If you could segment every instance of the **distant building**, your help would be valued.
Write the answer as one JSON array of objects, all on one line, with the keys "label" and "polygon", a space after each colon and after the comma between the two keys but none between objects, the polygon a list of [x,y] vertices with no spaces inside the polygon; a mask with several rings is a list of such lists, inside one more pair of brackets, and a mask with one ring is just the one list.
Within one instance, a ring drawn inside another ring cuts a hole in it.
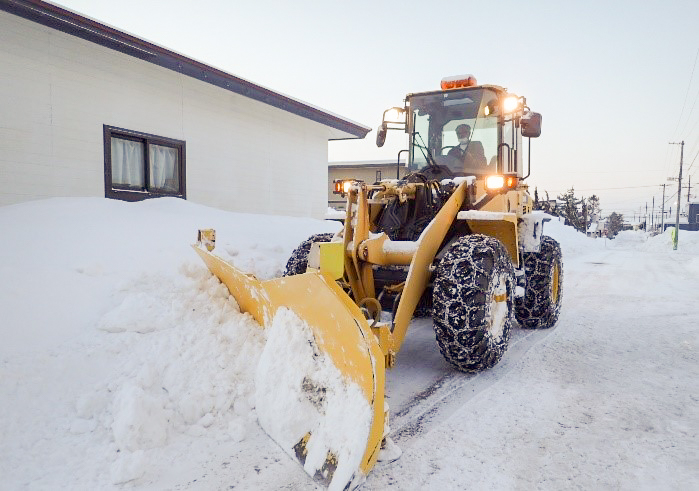
[{"label": "distant building", "polygon": [[[686,212],[687,230],[699,231],[699,201],[695,201],[687,204],[685,208]],[[682,227],[679,228],[682,229]]]},{"label": "distant building", "polygon": [[[679,226],[680,230],[699,231],[699,201],[693,201],[683,206],[680,211],[679,222]],[[664,229],[674,228],[677,220],[675,213],[670,213],[668,217],[665,218],[664,225]]]},{"label": "distant building", "polygon": [[335,179],[357,179],[372,184],[383,179],[395,179],[404,177],[408,172],[407,168],[405,163],[397,164],[395,160],[391,161],[385,160],[369,161],[335,162],[328,163],[328,207],[339,209],[345,209],[345,199],[338,194],[333,193],[334,188],[333,183]]},{"label": "distant building", "polygon": [[327,182],[328,140],[365,138],[370,128],[258,85],[53,4],[37,0],[0,0],[0,206],[49,197],[105,197],[131,201],[154,197],[173,196],[232,211],[321,217],[328,208],[322,184]]},{"label": "distant building", "polygon": [[586,236],[596,238],[602,236],[602,229],[599,222],[592,222],[588,227]]}]

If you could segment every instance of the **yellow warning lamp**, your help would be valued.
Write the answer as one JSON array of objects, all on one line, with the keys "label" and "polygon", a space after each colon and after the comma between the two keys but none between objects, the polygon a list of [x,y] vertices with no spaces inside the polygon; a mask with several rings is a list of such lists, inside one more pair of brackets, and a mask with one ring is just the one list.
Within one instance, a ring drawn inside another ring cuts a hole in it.
[{"label": "yellow warning lamp", "polygon": [[469,74],[464,74],[466,75],[461,75],[446,77],[441,80],[441,90],[450,90],[471,87],[477,85],[477,81],[475,77]]}]

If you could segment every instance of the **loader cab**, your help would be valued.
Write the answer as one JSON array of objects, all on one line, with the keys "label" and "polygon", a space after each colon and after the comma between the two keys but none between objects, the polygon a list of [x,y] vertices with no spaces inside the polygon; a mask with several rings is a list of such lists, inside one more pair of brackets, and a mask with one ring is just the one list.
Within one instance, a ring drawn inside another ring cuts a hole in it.
[{"label": "loader cab", "polygon": [[448,168],[453,174],[483,176],[495,174],[514,174],[521,178],[523,173],[522,156],[522,133],[520,123],[525,106],[525,99],[508,94],[503,88],[495,86],[474,86],[425,93],[409,94],[406,98],[406,129],[409,135],[409,168],[421,169],[436,165]]}]

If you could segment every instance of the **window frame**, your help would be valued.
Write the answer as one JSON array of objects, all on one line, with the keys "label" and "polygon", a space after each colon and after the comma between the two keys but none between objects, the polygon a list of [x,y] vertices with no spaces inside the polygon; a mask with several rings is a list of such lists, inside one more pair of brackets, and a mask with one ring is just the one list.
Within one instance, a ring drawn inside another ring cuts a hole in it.
[{"label": "window frame", "polygon": [[[103,125],[104,167],[105,198],[129,201],[138,201],[151,198],[162,197],[178,197],[186,200],[186,145],[185,141],[155,135],[107,125]],[[112,182],[111,138],[119,138],[132,141],[142,142],[144,147],[144,187],[141,191],[127,187],[114,186]],[[169,192],[158,189],[149,189],[150,175],[149,144],[168,147],[177,149],[178,155],[178,192]]]}]

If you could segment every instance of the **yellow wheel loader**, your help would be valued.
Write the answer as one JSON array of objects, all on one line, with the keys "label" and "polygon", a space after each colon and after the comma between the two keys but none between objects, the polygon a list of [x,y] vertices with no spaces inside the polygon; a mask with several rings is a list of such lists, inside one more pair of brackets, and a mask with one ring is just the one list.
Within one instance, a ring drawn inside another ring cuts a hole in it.
[{"label": "yellow wheel loader", "polygon": [[[377,133],[377,146],[383,146],[388,130],[401,130],[408,134],[408,176],[371,183],[350,179],[335,181],[336,192],[347,197],[343,229],[336,234],[323,234],[306,239],[292,254],[283,277],[263,282],[213,255],[213,231],[201,231],[196,249],[213,273],[225,283],[243,311],[250,312],[262,326],[273,326],[281,312],[292,312],[307,331],[313,358],[326,359],[337,371],[337,377],[364,401],[348,414],[332,416],[331,399],[343,391],[294,366],[305,360],[291,360],[288,372],[303,371],[295,380],[297,396],[291,402],[305,401],[310,417],[282,439],[261,420],[261,425],[311,476],[337,490],[358,485],[376,462],[388,431],[388,411],[383,398],[385,370],[400,362],[400,350],[414,316],[432,315],[440,353],[459,371],[475,372],[494,367],[505,353],[514,319],[526,328],[549,328],[556,323],[561,307],[562,265],[560,245],[542,234],[544,214],[532,213],[532,202],[525,183],[522,137],[530,139],[541,134],[541,115],[528,109],[525,100],[496,85],[479,85],[471,75],[443,79],[441,90],[407,95],[404,106],[387,110]],[[269,386],[265,404],[275,404],[275,395],[287,390]],[[344,419],[344,425],[326,422],[327,418]],[[336,432],[334,443],[321,432]]]}]

